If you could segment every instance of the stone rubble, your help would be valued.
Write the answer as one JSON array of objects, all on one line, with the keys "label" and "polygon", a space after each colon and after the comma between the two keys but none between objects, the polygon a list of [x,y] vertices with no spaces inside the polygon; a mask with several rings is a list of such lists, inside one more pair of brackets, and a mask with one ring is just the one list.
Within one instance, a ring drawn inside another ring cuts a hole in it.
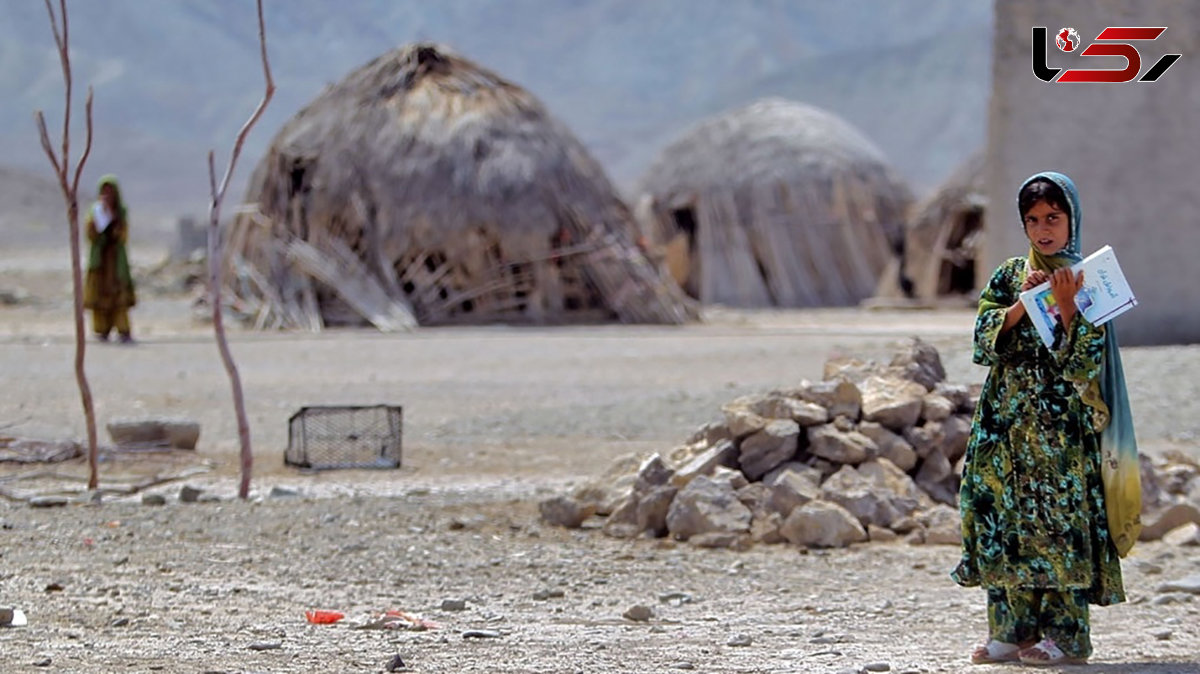
[{"label": "stone rubble", "polygon": [[[703,425],[683,444],[667,452],[620,458],[600,477],[539,504],[543,520],[552,524],[577,529],[594,516],[606,517],[599,529],[615,538],[668,537],[700,547],[743,549],[752,544],[788,543],[803,547],[842,547],[861,542],[959,545],[961,536],[957,500],[964,456],[981,387],[949,383],[936,348],[916,338],[907,341],[886,365],[847,357],[827,361],[822,382],[804,381],[797,387],[738,397],[721,407],[722,420]],[[1200,464],[1178,451],[1156,461],[1142,456],[1144,501],[1142,541],[1163,539],[1177,546],[1200,546]]]}]

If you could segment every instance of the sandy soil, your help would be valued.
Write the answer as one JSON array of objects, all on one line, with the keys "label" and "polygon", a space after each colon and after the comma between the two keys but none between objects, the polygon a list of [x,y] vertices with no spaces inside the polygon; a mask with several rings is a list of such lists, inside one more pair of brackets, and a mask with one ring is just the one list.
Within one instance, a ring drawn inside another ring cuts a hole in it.
[{"label": "sandy soil", "polygon": [[[614,541],[593,530],[567,531],[539,523],[536,502],[600,472],[615,458],[632,451],[667,451],[736,395],[818,378],[829,355],[885,356],[899,339],[916,333],[939,346],[952,381],[978,382],[985,372],[969,363],[970,312],[711,312],[707,324],[680,328],[642,327],[426,329],[405,336],[350,332],[233,335],[234,348],[245,385],[257,458],[253,502],[236,502],[236,434],[226,379],[208,331],[194,322],[185,297],[146,297],[134,316],[139,346],[90,346],[88,368],[100,418],[181,415],[203,423],[196,453],[107,455],[101,470],[106,486],[202,466],[209,470],[185,480],[219,500],[194,504],[178,503],[179,481],[148,490],[167,496],[167,506],[142,505],[140,495],[43,511],[0,499],[0,603],[25,610],[29,627],[0,630],[0,671],[125,672],[379,672],[397,654],[415,672],[847,672],[883,662],[894,672],[957,672],[972,669],[965,657],[986,631],[982,592],[958,588],[946,577],[957,556],[956,548],[874,544],[830,552],[767,545],[742,553],[696,549],[667,541]],[[52,254],[6,255],[0,262],[0,286],[20,285],[34,297],[29,305],[0,308],[0,426],[8,434],[46,438],[84,437],[71,363],[73,345],[65,276]],[[1138,547],[1124,565],[1130,603],[1094,611],[1095,672],[1200,672],[1200,602],[1156,591],[1160,583],[1200,572],[1196,553],[1158,543]],[[287,417],[302,405],[379,403],[405,407],[404,466],[399,470],[302,473],[282,466]],[[1148,452],[1177,447],[1194,453],[1200,432],[1200,347],[1125,349],[1139,439]],[[0,465],[0,486],[18,492],[78,486],[85,466],[68,462],[43,479],[11,479],[40,467]],[[354,630],[373,615],[394,608],[438,623],[427,631]],[[348,618],[334,625],[309,625],[307,609],[341,610]],[[654,609],[645,623],[621,618],[636,603]],[[443,610],[445,600],[465,600],[465,610]],[[466,630],[488,630],[494,638],[464,638]],[[296,491],[298,496],[268,497],[275,487]]]}]

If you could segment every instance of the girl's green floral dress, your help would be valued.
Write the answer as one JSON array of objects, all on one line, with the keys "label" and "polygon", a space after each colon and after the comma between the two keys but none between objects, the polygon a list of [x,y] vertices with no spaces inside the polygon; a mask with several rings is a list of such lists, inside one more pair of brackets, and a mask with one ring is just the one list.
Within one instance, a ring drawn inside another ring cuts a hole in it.
[{"label": "girl's green floral dress", "polygon": [[1103,500],[1098,429],[1105,421],[1081,399],[1080,391],[1099,376],[1105,347],[1104,327],[1095,327],[1077,313],[1068,331],[1059,333],[1055,348],[1047,350],[1029,320],[1023,319],[1004,335],[999,335],[1007,308],[1016,302],[1026,274],[1027,258],[1018,256],[1000,265],[982,294],[974,339],[974,362],[991,368],[982,391],[966,455],[960,493],[963,545],[962,560],[951,576],[961,585],[1000,588],[1083,590],[1091,604],[1108,605],[1125,600],[1118,555],[1110,539]]}]

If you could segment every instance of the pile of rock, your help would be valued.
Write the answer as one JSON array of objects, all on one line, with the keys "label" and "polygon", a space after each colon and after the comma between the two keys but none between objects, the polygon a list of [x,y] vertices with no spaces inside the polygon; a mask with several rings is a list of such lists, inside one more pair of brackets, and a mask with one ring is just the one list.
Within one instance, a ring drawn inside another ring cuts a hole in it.
[{"label": "pile of rock", "polygon": [[[741,397],[724,406],[722,421],[704,425],[683,445],[664,455],[622,457],[602,477],[539,504],[544,521],[577,528],[596,515],[605,517],[602,530],[613,537],[668,536],[703,547],[743,548],[752,544],[788,542],[805,547],[842,547],[856,542],[906,540],[912,543],[959,544],[961,526],[955,502],[979,388],[947,383],[938,350],[916,338],[906,343],[887,364],[841,358],[826,362],[823,380],[761,395]],[[1200,543],[1200,467],[1179,453],[1158,464],[1143,458],[1145,541],[1163,537]]]},{"label": "pile of rock", "polygon": [[1140,458],[1143,495],[1143,528],[1140,537],[1141,541],[1162,540],[1181,546],[1200,546],[1200,461],[1179,451],[1168,451],[1156,460],[1144,455]]},{"label": "pile of rock", "polygon": [[576,528],[593,515],[607,516],[602,529],[612,537],[669,536],[704,547],[744,547],[752,543],[788,542],[805,546],[839,547],[867,540],[893,540],[902,536],[913,542],[959,542],[956,495],[978,390],[948,383],[937,349],[915,338],[904,345],[887,364],[845,358],[828,361],[822,382],[804,382],[797,388],[738,398],[723,407],[723,421],[703,425],[686,443],[666,455],[622,458],[601,478],[582,486],[571,495],[556,497],[540,504],[544,520]]}]

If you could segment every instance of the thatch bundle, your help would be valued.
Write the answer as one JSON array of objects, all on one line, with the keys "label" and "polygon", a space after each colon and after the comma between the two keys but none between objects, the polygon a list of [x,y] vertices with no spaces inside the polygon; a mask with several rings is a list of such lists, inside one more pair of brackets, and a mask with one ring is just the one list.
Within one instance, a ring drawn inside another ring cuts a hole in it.
[{"label": "thatch bundle", "polygon": [[922,300],[932,300],[947,296],[969,294],[976,288],[976,261],[984,230],[986,198],[984,188],[984,156],[980,152],[967,160],[935,192],[915,206],[906,228],[902,261],[902,275],[912,283],[906,295]]},{"label": "thatch bundle", "polygon": [[903,216],[911,201],[910,190],[886,164],[879,149],[847,123],[826,112],[794,102],[770,99],[704,122],[665,149],[642,181],[638,206],[639,224],[679,284],[703,302],[745,306],[832,306],[853,304],[872,294],[883,269],[901,243]]},{"label": "thatch bundle", "polygon": [[328,88],[281,129],[250,180],[243,216],[237,220],[226,247],[235,293],[260,305],[259,325],[315,327],[369,321],[384,329],[409,323],[568,322],[616,319],[627,322],[681,323],[695,314],[675,285],[653,268],[632,242],[632,217],[598,164],[575,137],[526,90],[440,47],[419,43],[386,53]]}]

